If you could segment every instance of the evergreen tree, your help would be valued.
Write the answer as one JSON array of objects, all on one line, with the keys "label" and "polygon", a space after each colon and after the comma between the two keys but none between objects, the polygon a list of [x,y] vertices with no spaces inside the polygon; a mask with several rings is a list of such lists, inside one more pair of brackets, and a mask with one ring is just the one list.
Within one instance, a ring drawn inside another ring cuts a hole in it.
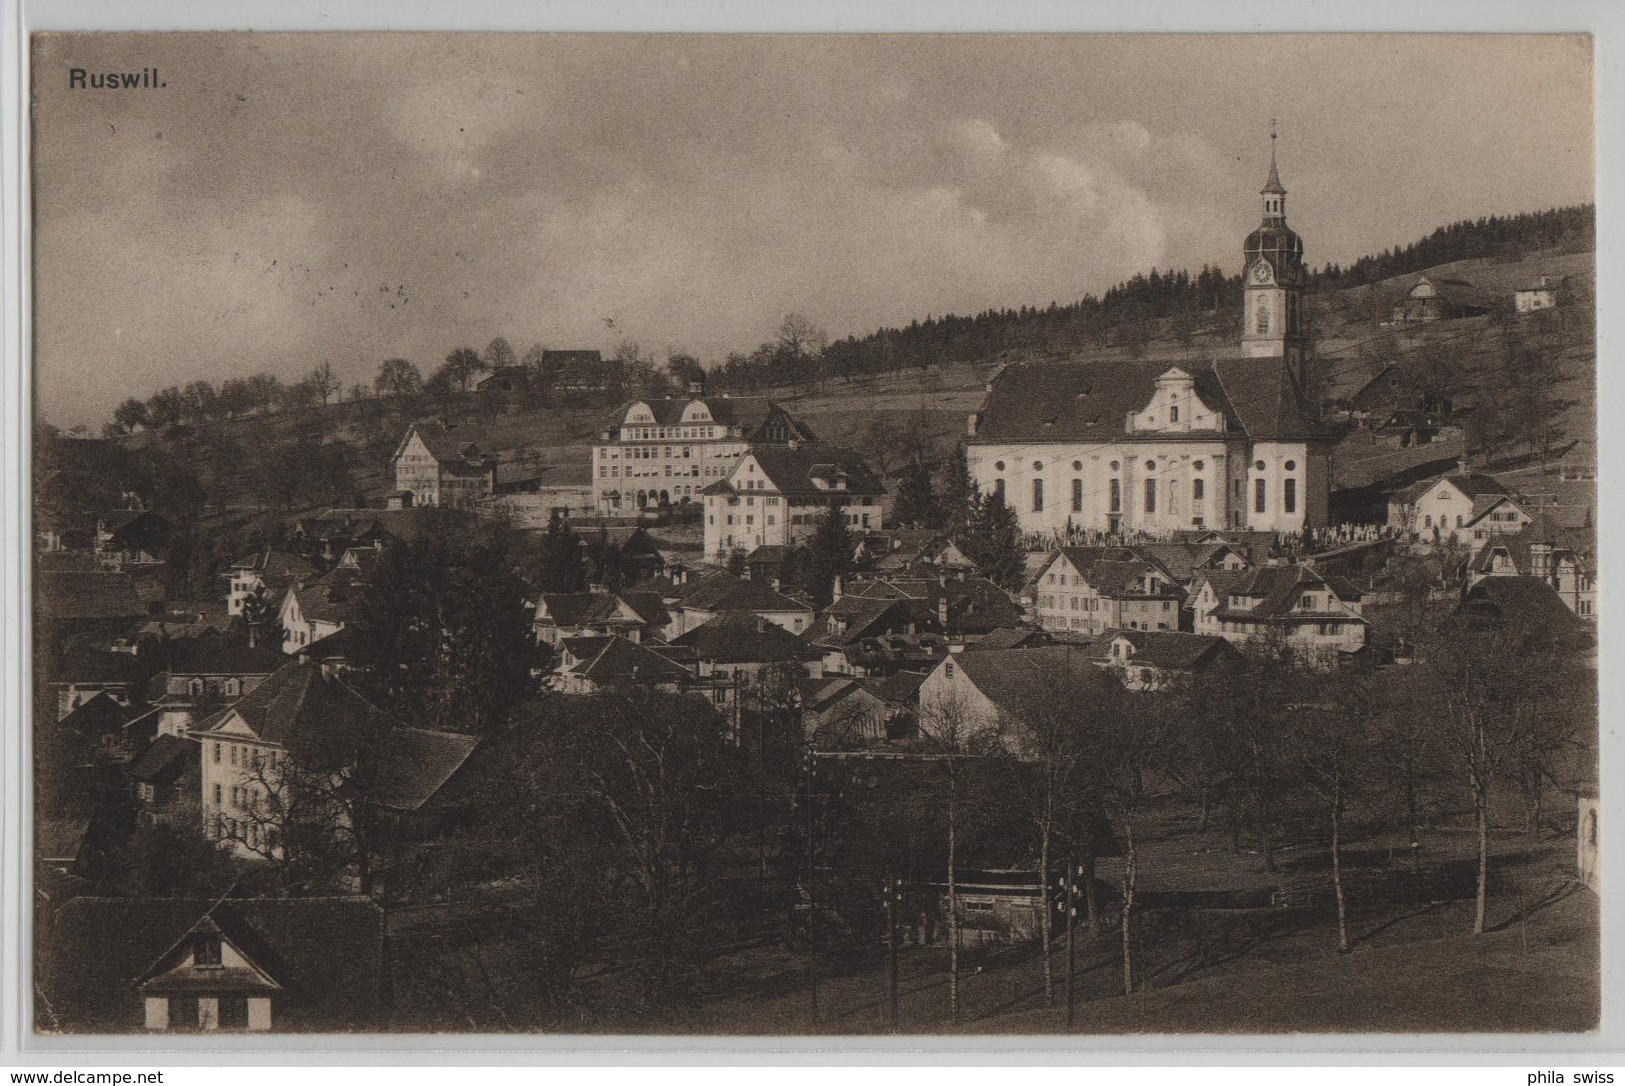
[{"label": "evergreen tree", "polygon": [[930,469],[916,457],[900,473],[892,517],[900,528],[935,528],[942,524],[942,509],[934,492]]},{"label": "evergreen tree", "polygon": [[954,535],[963,533],[970,524],[975,485],[969,475],[964,446],[959,446],[947,459],[944,470],[944,476],[940,505],[943,525]]},{"label": "evergreen tree", "polygon": [[579,592],[587,589],[587,574],[580,538],[568,525],[559,511],[554,509],[542,542],[542,554],[540,574],[542,592],[553,593]]},{"label": "evergreen tree", "polygon": [[1018,590],[1025,578],[1025,553],[1017,519],[1013,510],[998,491],[984,497],[973,490],[973,519],[967,534],[968,553],[982,574],[1008,590]]},{"label": "evergreen tree", "polygon": [[808,555],[805,571],[804,585],[821,608],[832,601],[835,578],[851,571],[853,559],[853,544],[847,525],[845,513],[839,498],[832,497],[828,509],[820,517],[808,544]]}]

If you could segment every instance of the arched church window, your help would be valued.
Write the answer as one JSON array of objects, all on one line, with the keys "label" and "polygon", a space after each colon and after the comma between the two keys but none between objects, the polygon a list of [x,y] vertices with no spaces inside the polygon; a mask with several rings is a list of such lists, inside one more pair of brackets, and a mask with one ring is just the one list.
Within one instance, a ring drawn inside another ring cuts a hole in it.
[{"label": "arched church window", "polygon": [[1261,334],[1268,334],[1270,330],[1269,311],[1267,299],[1259,298],[1256,314],[1256,333]]}]

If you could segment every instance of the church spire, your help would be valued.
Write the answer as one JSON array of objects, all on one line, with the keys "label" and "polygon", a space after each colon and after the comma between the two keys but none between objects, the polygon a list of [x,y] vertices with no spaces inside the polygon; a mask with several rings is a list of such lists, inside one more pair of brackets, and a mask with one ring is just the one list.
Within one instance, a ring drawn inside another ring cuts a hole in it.
[{"label": "church spire", "polygon": [[1279,195],[1284,196],[1286,192],[1279,179],[1276,162],[1275,143],[1277,136],[1275,121],[1272,117],[1270,134],[1271,144],[1269,175],[1265,186],[1261,191],[1261,195]]}]

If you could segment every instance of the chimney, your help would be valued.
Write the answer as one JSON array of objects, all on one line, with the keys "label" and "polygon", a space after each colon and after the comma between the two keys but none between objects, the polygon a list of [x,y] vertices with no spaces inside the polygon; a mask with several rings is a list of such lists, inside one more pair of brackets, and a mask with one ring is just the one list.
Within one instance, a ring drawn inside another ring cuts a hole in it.
[{"label": "chimney", "polygon": [[1464,454],[1458,458],[1456,472],[1461,475],[1465,475],[1470,473],[1468,457]]},{"label": "chimney", "polygon": [[798,449],[800,444],[799,439],[793,436],[788,441],[788,448],[792,450]]},{"label": "chimney", "polygon": [[980,412],[971,412],[967,418],[967,436],[973,437],[977,434],[980,418]]},{"label": "chimney", "polygon": [[948,622],[948,599],[945,595],[938,597],[937,607],[938,621],[946,629]]},{"label": "chimney", "polygon": [[834,578],[832,602],[837,601],[842,597],[844,589],[844,580],[842,576],[838,575]]}]

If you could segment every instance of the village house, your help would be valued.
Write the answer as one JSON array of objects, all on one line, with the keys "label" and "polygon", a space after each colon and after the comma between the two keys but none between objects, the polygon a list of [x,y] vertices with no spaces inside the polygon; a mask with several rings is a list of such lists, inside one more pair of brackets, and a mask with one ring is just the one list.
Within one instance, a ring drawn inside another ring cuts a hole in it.
[{"label": "village house", "polygon": [[146,744],[127,766],[126,771],[137,807],[137,818],[141,823],[150,825],[161,823],[198,825],[198,799],[201,793],[201,758],[198,744],[180,734],[161,734]]},{"label": "village house", "polygon": [[937,612],[927,601],[901,596],[876,598],[842,595],[825,608],[805,633],[805,639],[822,653],[822,674],[883,677],[904,670],[925,670],[951,650]]},{"label": "village house", "polygon": [[1039,625],[1050,633],[1092,638],[1112,628],[1179,631],[1185,592],[1162,565],[1140,557],[1128,548],[1066,547],[1054,552],[1035,578],[1031,587]]},{"label": "village house", "polygon": [[156,666],[152,660],[133,653],[104,651],[90,648],[76,648],[63,653],[48,669],[47,687],[54,696],[57,720],[62,720],[77,708],[100,694],[127,708],[137,703]]},{"label": "village house", "polygon": [[1304,273],[1302,240],[1286,225],[1285,198],[1273,160],[1263,195],[1263,222],[1244,243],[1243,334],[1235,352],[1210,359],[1021,362],[1007,366],[990,382],[984,406],[968,421],[965,462],[982,493],[1002,495],[1024,531],[1063,540],[1079,529],[1114,533],[1216,527],[1293,531],[1328,523],[1330,436],[1307,399],[1304,370],[1307,347],[1301,322]]},{"label": "village house", "polygon": [[617,635],[569,638],[560,642],[561,649],[551,682],[556,690],[573,695],[587,695],[601,690],[632,686],[644,686],[674,692],[684,691],[695,683],[695,668],[673,659],[674,655],[692,659],[692,650],[676,650],[664,652]]},{"label": "village house", "polygon": [[697,500],[705,487],[726,478],[750,446],[784,446],[792,442],[813,443],[819,439],[810,429],[770,399],[723,397],[648,398],[622,405],[591,450],[593,506],[606,515],[631,513],[648,508]]},{"label": "village house", "polygon": [[1401,447],[1430,443],[1453,413],[1454,405],[1452,401],[1421,388],[1413,379],[1409,371],[1399,363],[1390,361],[1350,396],[1348,403],[1349,417],[1361,428],[1371,431]]},{"label": "village house", "polygon": [[292,584],[316,577],[319,572],[315,564],[303,556],[267,547],[233,562],[221,576],[228,581],[227,606],[228,615],[242,615],[245,600],[262,591],[274,599],[279,599]]},{"label": "village house", "polygon": [[881,576],[917,575],[947,572],[974,571],[975,566],[948,535],[929,529],[892,529],[861,534],[854,547],[854,564],[857,569],[870,571]]},{"label": "village house", "polygon": [[[205,832],[244,858],[278,855],[282,830],[273,796],[293,772],[316,775],[348,774],[365,764],[368,790],[362,800],[371,808],[407,816],[423,811],[475,750],[479,739],[468,735],[407,727],[364,699],[341,680],[317,666],[291,661],[243,696],[200,722],[189,735],[201,748],[200,811]],[[293,750],[307,745],[320,748],[328,765],[299,764]]]},{"label": "village house", "polygon": [[36,574],[35,583],[38,619],[59,642],[78,635],[122,633],[134,628],[147,613],[147,605],[142,599],[135,578],[125,572],[78,570],[41,570]]},{"label": "village house", "polygon": [[1393,310],[1393,321],[1399,323],[1431,322],[1436,320],[1459,319],[1483,315],[1489,311],[1491,304],[1472,283],[1462,279],[1433,273],[1420,277]]},{"label": "village house", "polygon": [[817,675],[821,652],[780,625],[747,611],[723,612],[672,640],[672,646],[691,651],[699,686],[706,688],[715,708],[737,724],[740,711],[779,697],[788,703],[798,680]]},{"label": "village house", "polygon": [[397,495],[403,507],[428,506],[462,507],[491,496],[495,491],[497,459],[474,440],[440,421],[411,423],[391,459]]},{"label": "village house", "polygon": [[135,570],[162,564],[173,527],[168,520],[155,512],[138,509],[126,509],[97,514],[94,535],[94,552],[98,564],[105,570]]},{"label": "village house", "polygon": [[1520,314],[1554,308],[1559,304],[1560,293],[1567,280],[1567,276],[1540,276],[1519,286],[1514,292],[1514,310]]},{"label": "village house", "polygon": [[1596,570],[1594,528],[1561,528],[1537,521],[1527,525],[1517,533],[1492,535],[1480,544],[1467,566],[1467,585],[1469,589],[1487,577],[1508,576],[1530,576],[1548,582],[1574,614],[1589,623],[1597,620]]},{"label": "village house", "polygon": [[615,388],[618,382],[616,363],[602,359],[601,351],[594,349],[543,349],[540,369],[546,382],[557,395],[576,396],[609,392]]},{"label": "village house", "polygon": [[158,735],[184,735],[194,723],[221,705],[245,695],[287,663],[286,657],[277,647],[253,646],[234,637],[213,635],[200,638],[170,641],[161,648],[168,669],[158,677],[164,686],[154,704],[159,710]]},{"label": "village house", "polygon": [[1550,581],[1534,576],[1494,576],[1481,579],[1464,594],[1458,613],[1469,628],[1486,629],[1537,629],[1568,635],[1583,629],[1581,620],[1560,596]]},{"label": "village house", "polygon": [[647,637],[658,640],[666,637],[672,620],[658,594],[645,592],[614,593],[599,591],[570,593],[544,593],[537,596],[533,621],[534,636],[538,643],[556,647],[566,638],[619,635],[636,643]]},{"label": "village house", "polygon": [[50,934],[39,972],[51,1027],[66,1032],[117,1033],[324,1032],[383,1029],[389,1010],[384,912],[367,897],[193,899],[76,897],[63,904],[45,929]]},{"label": "village house", "polygon": [[952,645],[966,646],[997,629],[1021,625],[1025,617],[1022,607],[1004,590],[991,580],[959,569],[948,572],[935,572],[923,566],[916,574],[869,578],[855,576],[843,584],[843,596],[858,599],[904,599],[918,601],[936,615],[937,625]]},{"label": "village house", "polygon": [[803,734],[806,742],[821,751],[870,748],[912,737],[917,730],[919,688],[926,676],[924,672],[900,671],[882,678],[868,678],[845,675],[824,676],[805,680],[800,687]]},{"label": "village house", "polygon": [[1009,752],[1019,757],[1030,749],[1030,740],[1019,725],[1023,713],[1047,690],[1087,686],[1103,673],[1084,646],[1052,645],[1001,651],[970,651],[952,654],[939,661],[928,673],[919,690],[920,730],[939,738],[951,732],[956,741],[971,747],[995,739]]},{"label": "village house", "polygon": [[812,536],[821,517],[836,507],[852,531],[883,527],[880,500],[886,491],[857,453],[820,444],[804,445],[794,442],[785,446],[752,446],[733,466],[730,475],[703,488],[705,511],[704,553],[723,561],[733,549],[748,553],[763,544],[787,545],[805,542]]},{"label": "village house", "polygon": [[1361,612],[1361,593],[1340,577],[1322,575],[1306,565],[1272,565],[1243,571],[1217,571],[1200,574],[1194,583],[1192,602],[1195,633],[1221,637],[1237,646],[1278,647],[1290,650],[1309,666],[1328,667],[1366,647],[1367,623]]},{"label": "village house", "polygon": [[793,634],[801,635],[813,625],[815,611],[809,602],[778,591],[765,583],[737,578],[723,570],[711,575],[691,581],[679,599],[671,605],[676,615],[671,636],[675,638],[726,612],[747,612],[764,619]]},{"label": "village house", "polygon": [[1395,492],[1388,504],[1388,526],[1420,539],[1456,542],[1481,541],[1493,535],[1517,533],[1532,518],[1498,480],[1489,474],[1471,472],[1463,460],[1454,473],[1413,484]]},{"label": "village house", "polygon": [[295,584],[288,589],[280,605],[278,616],[284,633],[283,652],[291,655],[343,629],[359,615],[362,601],[362,579],[360,568],[336,567],[324,575],[306,584]]},{"label": "village house", "polygon": [[1089,654],[1099,665],[1116,672],[1127,688],[1137,691],[1159,691],[1206,672],[1211,667],[1239,661],[1240,653],[1224,638],[1206,634],[1135,630],[1109,630],[1088,647]]}]

